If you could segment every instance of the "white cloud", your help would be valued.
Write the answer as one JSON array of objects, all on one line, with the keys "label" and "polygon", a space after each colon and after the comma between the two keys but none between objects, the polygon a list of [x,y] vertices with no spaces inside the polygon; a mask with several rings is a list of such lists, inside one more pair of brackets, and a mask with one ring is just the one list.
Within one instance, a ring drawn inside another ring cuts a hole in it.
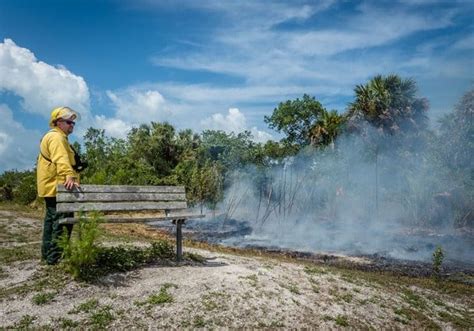
[{"label": "white cloud", "polygon": [[470,34],[470,35],[455,42],[452,47],[455,49],[464,50],[473,50],[474,48],[474,34]]},{"label": "white cloud", "polygon": [[221,130],[228,132],[233,132],[237,133],[245,130],[246,124],[246,119],[244,115],[236,108],[230,108],[227,115],[223,115],[219,113],[212,114],[214,115],[201,121],[201,125],[206,129]]},{"label": "white cloud", "polygon": [[53,66],[41,61],[37,60],[35,56],[30,50],[18,46],[10,39],[5,39],[3,43],[0,43],[0,90],[4,90],[12,92],[22,98],[22,105],[25,111],[39,114],[47,118],[52,108],[62,105],[67,105],[77,110],[82,113],[83,117],[89,117],[89,90],[83,78],[72,73],[63,66]]},{"label": "white cloud", "polygon": [[37,156],[39,143],[41,136],[39,132],[25,129],[23,125],[15,121],[13,117],[13,113],[7,105],[0,104],[0,118],[2,119],[0,122],[0,172],[10,169],[16,169],[21,170],[33,168]]},{"label": "white cloud", "polygon": [[116,110],[116,118],[126,122],[135,124],[144,123],[148,123],[151,121],[162,121],[167,119],[171,114],[167,109],[164,97],[156,90],[133,88],[129,88],[121,91],[106,91],[107,95],[113,104]]},{"label": "white cloud", "polygon": [[126,122],[120,119],[116,118],[108,118],[103,115],[96,115],[95,118],[96,125],[94,126],[104,129],[106,135],[118,138],[125,138],[132,127],[132,124]]},{"label": "white cloud", "polygon": [[220,113],[216,113],[209,117],[201,121],[201,125],[203,129],[221,130],[229,133],[231,132],[238,133],[242,132],[246,130],[251,132],[253,136],[255,141],[260,142],[264,142],[270,139],[272,139],[272,135],[266,132],[258,130],[256,127],[249,128],[247,125],[247,121],[245,115],[236,108],[231,108],[228,110],[228,114],[224,115]]}]

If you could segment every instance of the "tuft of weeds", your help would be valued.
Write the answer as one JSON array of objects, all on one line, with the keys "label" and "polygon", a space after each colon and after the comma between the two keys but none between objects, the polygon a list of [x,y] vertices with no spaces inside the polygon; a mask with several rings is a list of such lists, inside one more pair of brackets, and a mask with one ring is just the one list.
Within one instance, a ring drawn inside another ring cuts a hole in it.
[{"label": "tuft of weeds", "polygon": [[436,329],[436,330],[440,329],[439,325],[438,325],[432,320],[421,312],[411,308],[403,307],[394,310],[395,314],[399,315],[403,319],[395,319],[404,324],[408,324],[409,321],[413,322],[416,321],[422,325],[423,325],[423,328],[430,329]]},{"label": "tuft of weeds", "polygon": [[209,311],[214,310],[224,305],[222,303],[223,299],[231,298],[230,297],[230,295],[229,295],[224,292],[219,292],[215,291],[217,292],[211,292],[205,295],[203,295],[202,299],[202,303],[206,310]]},{"label": "tuft of weeds", "polygon": [[42,292],[44,293],[39,293],[33,296],[32,298],[32,302],[37,305],[43,305],[48,303],[52,301],[54,298],[56,294],[57,293],[51,292]]},{"label": "tuft of weeds", "polygon": [[14,295],[18,296],[19,295],[23,296],[33,292],[40,292],[46,289],[53,289],[62,288],[71,278],[59,272],[60,268],[57,266],[48,266],[48,267],[37,271],[33,274],[29,282],[19,284],[19,285],[6,288],[0,288],[0,300],[7,298],[10,296]]},{"label": "tuft of weeds", "polygon": [[345,327],[349,326],[349,323],[347,317],[343,315],[338,315],[334,320],[336,324],[336,325],[340,326]]},{"label": "tuft of weeds", "polygon": [[39,244],[35,244],[31,245],[26,245],[11,247],[0,247],[0,260],[2,263],[9,264],[16,261],[23,261],[35,259],[39,259]]},{"label": "tuft of weeds", "polygon": [[342,294],[339,298],[344,301],[344,302],[349,303],[352,301],[353,297],[354,296],[350,293],[346,293]]},{"label": "tuft of weeds", "polygon": [[289,291],[294,294],[300,295],[301,293],[301,292],[297,285],[293,283],[288,283],[290,284],[281,284],[281,286]]},{"label": "tuft of weeds", "polygon": [[115,318],[111,311],[112,307],[107,305],[107,306],[100,307],[98,310],[91,314],[89,321],[93,326],[98,328],[103,329],[109,325]]},{"label": "tuft of weeds", "polygon": [[442,321],[447,322],[452,324],[456,327],[462,329],[472,329],[474,325],[474,322],[468,313],[457,315],[459,314],[451,314],[447,312],[443,311],[442,311],[438,313],[438,315]]},{"label": "tuft of weeds", "polygon": [[250,283],[253,287],[257,287],[258,283],[258,278],[257,274],[251,274],[253,275],[243,276],[239,276],[239,278],[245,279],[250,281]]},{"label": "tuft of weeds", "polygon": [[30,315],[26,314],[27,315],[23,315],[21,319],[14,325],[14,329],[24,330],[25,329],[30,329],[35,319],[38,317]]},{"label": "tuft of weeds", "polygon": [[322,274],[326,274],[328,273],[326,269],[313,266],[308,266],[308,265],[304,267],[304,272],[310,275]]},{"label": "tuft of weeds", "polygon": [[59,318],[57,321],[58,324],[61,329],[71,329],[78,328],[80,324],[78,321],[76,321],[66,318]]},{"label": "tuft of weeds", "polygon": [[423,300],[423,298],[416,294],[412,291],[408,289],[407,289],[403,291],[403,299],[414,308],[425,309],[427,305],[426,304],[425,300]]},{"label": "tuft of weeds", "polygon": [[96,309],[99,305],[99,301],[96,299],[90,299],[78,305],[76,308],[69,312],[72,313],[77,313],[82,312],[87,313],[91,312]]},{"label": "tuft of weeds", "polygon": [[193,321],[193,326],[199,328],[205,327],[206,325],[206,323],[203,317],[199,315],[195,317]]},{"label": "tuft of weeds", "polygon": [[145,301],[137,301],[135,304],[139,306],[148,305],[149,307],[152,306],[164,304],[173,302],[174,300],[173,296],[168,292],[168,289],[172,287],[177,288],[177,285],[169,283],[166,283],[162,285],[158,294],[153,294],[148,297]]}]

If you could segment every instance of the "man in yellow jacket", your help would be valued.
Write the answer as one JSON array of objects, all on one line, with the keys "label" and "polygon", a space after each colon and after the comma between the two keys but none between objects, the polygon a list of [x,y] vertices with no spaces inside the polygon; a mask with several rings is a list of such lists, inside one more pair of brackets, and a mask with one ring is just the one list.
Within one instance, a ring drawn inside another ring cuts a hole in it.
[{"label": "man in yellow jacket", "polygon": [[56,242],[65,229],[70,237],[72,229],[72,225],[59,225],[59,219],[70,215],[56,212],[56,204],[57,184],[63,184],[69,190],[75,186],[79,186],[79,174],[75,169],[76,164],[75,157],[75,153],[68,141],[68,135],[72,133],[74,129],[75,123],[79,116],[77,112],[68,107],[59,107],[52,110],[49,125],[51,130],[46,133],[42,139],[40,145],[40,151],[37,163],[37,182],[38,196],[44,198],[46,206],[46,212],[44,223],[42,245],[42,258],[49,264],[56,264],[61,257],[62,251]]}]

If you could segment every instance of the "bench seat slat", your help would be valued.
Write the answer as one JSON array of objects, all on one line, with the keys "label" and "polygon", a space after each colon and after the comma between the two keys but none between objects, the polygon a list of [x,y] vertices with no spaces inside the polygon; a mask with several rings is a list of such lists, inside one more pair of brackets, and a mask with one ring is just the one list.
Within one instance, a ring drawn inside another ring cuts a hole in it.
[{"label": "bench seat slat", "polygon": [[147,202],[137,201],[135,202],[98,202],[64,203],[57,203],[57,211],[60,212],[92,211],[94,210],[99,211],[128,211],[151,210],[163,210],[184,209],[188,207],[186,201],[155,202]]},{"label": "bench seat slat", "polygon": [[57,202],[108,202],[131,201],[186,201],[185,193],[113,193],[98,193],[66,192],[62,192],[57,194]]},{"label": "bench seat slat", "polygon": [[[177,215],[150,217],[110,217],[104,216],[104,223],[128,223],[145,222],[162,221],[171,220],[175,220],[184,219],[182,220],[202,218],[206,216],[202,214],[190,214],[186,215]],[[64,218],[59,220],[59,224],[72,224],[77,223],[80,219],[73,217]]]},{"label": "bench seat slat", "polygon": [[[185,186],[140,186],[118,185],[92,185],[84,184],[86,185],[81,185],[79,189],[74,188],[72,192],[76,192],[78,191],[82,192],[99,193],[185,193]],[[58,192],[67,192],[72,193],[68,190],[62,185],[58,185]]]}]

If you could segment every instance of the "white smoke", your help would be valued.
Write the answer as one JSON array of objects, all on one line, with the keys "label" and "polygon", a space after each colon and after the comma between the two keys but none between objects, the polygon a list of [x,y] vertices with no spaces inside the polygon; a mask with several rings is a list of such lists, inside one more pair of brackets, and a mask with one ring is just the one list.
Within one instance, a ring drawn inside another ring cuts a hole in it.
[{"label": "white smoke", "polygon": [[[264,174],[255,169],[249,169],[236,173],[233,183],[226,193],[225,201],[221,207],[229,218],[251,222],[253,233],[245,238],[231,238],[225,242],[234,245],[249,245],[284,248],[302,251],[354,254],[380,254],[396,258],[429,261],[436,246],[441,244],[448,259],[474,262],[474,244],[458,236],[452,224],[453,216],[449,206],[437,204],[436,198],[443,190],[443,182],[448,180],[430,161],[424,149],[414,144],[409,152],[394,153],[394,140],[379,141],[377,150],[362,136],[348,135],[339,138],[336,149],[304,151],[296,158],[285,161]],[[377,132],[371,132],[373,138]]]}]

